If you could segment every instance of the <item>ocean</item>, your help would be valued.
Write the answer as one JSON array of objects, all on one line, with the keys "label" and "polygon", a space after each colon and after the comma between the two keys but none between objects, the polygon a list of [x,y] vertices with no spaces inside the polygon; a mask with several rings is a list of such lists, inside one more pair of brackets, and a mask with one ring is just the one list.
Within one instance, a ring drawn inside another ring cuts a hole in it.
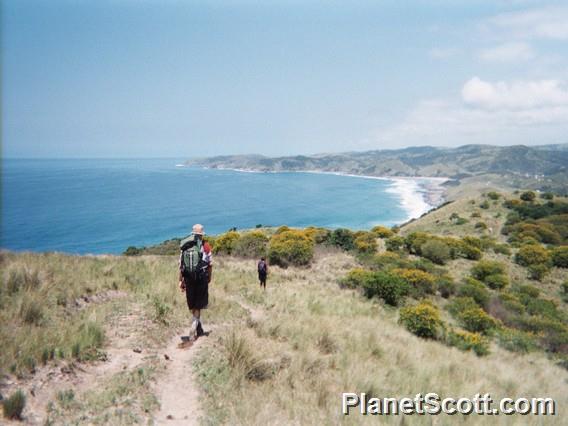
[{"label": "ocean", "polygon": [[222,233],[233,227],[240,229],[253,228],[257,225],[303,227],[312,225],[333,228],[369,229],[378,224],[390,226],[405,221],[413,214],[412,196],[420,203],[421,195],[412,192],[412,180],[407,184],[388,180],[313,173],[257,173],[175,166],[183,161],[179,159],[139,159],[117,160],[97,159],[65,160],[26,160],[4,159],[2,165],[1,248],[10,250],[55,251],[80,254],[122,253],[128,246],[144,246],[187,235],[195,222],[203,223],[208,234]]}]

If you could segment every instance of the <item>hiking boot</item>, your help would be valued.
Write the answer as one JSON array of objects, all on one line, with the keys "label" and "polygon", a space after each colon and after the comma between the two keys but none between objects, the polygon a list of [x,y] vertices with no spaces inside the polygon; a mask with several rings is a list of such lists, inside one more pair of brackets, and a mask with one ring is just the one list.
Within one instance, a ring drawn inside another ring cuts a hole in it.
[{"label": "hiking boot", "polygon": [[203,330],[201,322],[199,321],[197,326],[196,333],[197,337],[204,336],[205,334],[204,330]]}]

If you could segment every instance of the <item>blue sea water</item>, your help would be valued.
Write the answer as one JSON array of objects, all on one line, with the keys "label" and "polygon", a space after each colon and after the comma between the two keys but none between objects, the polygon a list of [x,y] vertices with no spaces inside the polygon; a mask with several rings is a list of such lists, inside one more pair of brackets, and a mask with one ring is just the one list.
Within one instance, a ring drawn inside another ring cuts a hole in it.
[{"label": "blue sea water", "polygon": [[258,224],[269,226],[287,225],[301,227],[312,225],[336,228],[368,229],[377,224],[392,225],[405,220],[409,214],[401,207],[400,197],[386,190],[392,185],[389,181],[310,173],[249,173],[225,170],[211,170],[175,166],[183,160],[172,159],[110,160],[91,159],[77,160],[5,160],[2,164],[1,247],[10,250],[57,251],[72,253],[120,253],[132,245],[138,246],[155,244],[170,238],[187,235],[193,223],[203,223],[208,234],[217,234],[234,227],[241,229],[254,227]]}]

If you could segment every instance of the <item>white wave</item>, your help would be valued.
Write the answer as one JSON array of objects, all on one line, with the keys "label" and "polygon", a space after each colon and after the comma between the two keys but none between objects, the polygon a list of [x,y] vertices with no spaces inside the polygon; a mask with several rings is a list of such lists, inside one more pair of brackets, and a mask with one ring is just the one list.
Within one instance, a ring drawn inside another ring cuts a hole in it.
[{"label": "white wave", "polygon": [[[437,206],[427,202],[429,192],[434,192],[443,193],[439,186],[450,179],[446,177],[425,177],[421,176],[409,177],[400,177],[378,176],[360,175],[341,172],[337,172],[314,170],[280,171],[266,171],[266,172],[250,169],[226,168],[219,167],[218,170],[229,170],[238,172],[255,173],[300,173],[323,174],[347,177],[389,181],[393,184],[385,191],[395,195],[400,199],[402,207],[407,213],[407,217],[398,223],[403,223],[420,217]],[[443,197],[439,197],[440,202]]]},{"label": "white wave", "polygon": [[430,210],[434,207],[427,203],[425,199],[425,191],[418,180],[409,179],[392,178],[392,184],[386,191],[399,197],[402,206],[408,215],[405,221],[418,218]]}]

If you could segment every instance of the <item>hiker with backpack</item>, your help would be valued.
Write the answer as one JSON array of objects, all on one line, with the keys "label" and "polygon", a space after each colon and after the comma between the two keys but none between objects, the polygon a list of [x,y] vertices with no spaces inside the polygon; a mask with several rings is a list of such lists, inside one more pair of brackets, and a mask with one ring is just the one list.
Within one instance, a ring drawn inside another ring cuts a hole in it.
[{"label": "hiker with backpack", "polygon": [[260,261],[259,261],[257,266],[259,282],[260,282],[260,287],[265,289],[266,291],[266,281],[268,273],[268,266],[264,257],[261,257]]},{"label": "hiker with backpack", "polygon": [[207,308],[208,302],[208,286],[211,279],[212,271],[212,262],[211,247],[207,242],[203,240],[204,232],[203,226],[199,224],[195,224],[192,229],[192,234],[180,242],[180,248],[181,252],[179,262],[179,288],[186,293],[187,305],[193,316],[189,334],[190,340],[194,340],[198,337],[204,335],[200,317],[200,310]]}]

